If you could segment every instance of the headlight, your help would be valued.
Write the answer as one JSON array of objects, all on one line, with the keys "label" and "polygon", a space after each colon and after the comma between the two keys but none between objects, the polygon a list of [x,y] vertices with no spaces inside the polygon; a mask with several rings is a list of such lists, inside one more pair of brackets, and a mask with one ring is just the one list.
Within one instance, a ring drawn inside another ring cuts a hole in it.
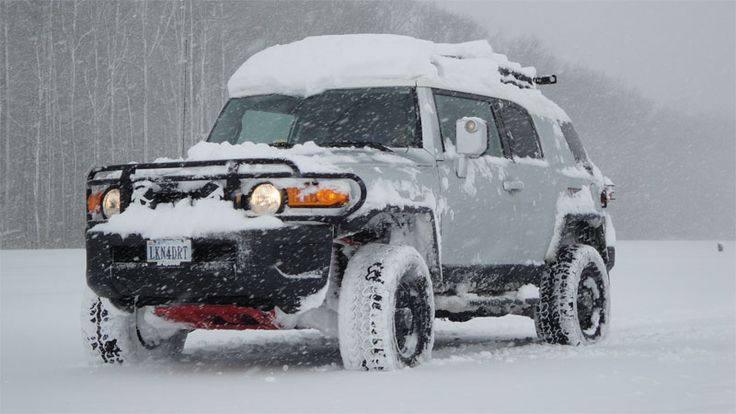
[{"label": "headlight", "polygon": [[120,213],[120,192],[118,188],[112,188],[107,191],[104,196],[102,202],[102,210],[103,214],[107,219],[113,215]]},{"label": "headlight", "polygon": [[282,198],[281,191],[268,182],[257,186],[252,191],[248,201],[250,210],[254,213],[259,215],[266,214],[274,214],[281,208],[282,202]]}]

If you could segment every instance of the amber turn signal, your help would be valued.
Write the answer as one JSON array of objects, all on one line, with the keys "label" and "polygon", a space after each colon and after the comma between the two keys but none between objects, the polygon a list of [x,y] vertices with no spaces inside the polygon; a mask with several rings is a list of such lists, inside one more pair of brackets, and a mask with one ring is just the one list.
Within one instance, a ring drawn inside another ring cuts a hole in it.
[{"label": "amber turn signal", "polygon": [[301,188],[291,187],[286,189],[287,193],[289,207],[339,207],[348,203],[349,199],[349,195],[345,193],[329,188],[313,189],[315,188]]},{"label": "amber turn signal", "polygon": [[87,211],[90,213],[99,213],[101,210],[102,192],[93,192],[88,196],[87,201]]}]

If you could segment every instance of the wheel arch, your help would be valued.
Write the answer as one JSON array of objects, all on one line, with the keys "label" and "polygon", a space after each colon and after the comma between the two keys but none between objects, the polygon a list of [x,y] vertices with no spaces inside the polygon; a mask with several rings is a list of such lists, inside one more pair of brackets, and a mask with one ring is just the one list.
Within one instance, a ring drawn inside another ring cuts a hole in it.
[{"label": "wheel arch", "polygon": [[590,213],[585,213],[581,214],[566,214],[556,223],[552,241],[550,244],[546,257],[547,261],[554,261],[562,248],[576,244],[586,244],[595,248],[599,253],[610,270],[613,264],[613,257],[606,242],[606,219],[604,214]]},{"label": "wheel arch", "polygon": [[357,245],[375,242],[397,245],[407,245],[415,248],[423,258],[429,270],[433,285],[438,286],[442,280],[442,273],[439,234],[434,212],[431,208],[422,206],[388,206],[382,209],[375,209],[360,215],[345,220],[338,226],[336,238],[339,244],[350,245]]}]

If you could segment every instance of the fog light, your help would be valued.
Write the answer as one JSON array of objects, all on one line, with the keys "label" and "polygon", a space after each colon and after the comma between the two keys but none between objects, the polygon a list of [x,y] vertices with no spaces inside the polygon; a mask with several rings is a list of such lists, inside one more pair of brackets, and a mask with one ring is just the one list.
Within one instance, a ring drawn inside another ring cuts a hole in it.
[{"label": "fog light", "polygon": [[268,214],[275,214],[280,208],[282,204],[282,198],[281,191],[268,182],[255,187],[251,193],[248,201],[250,210],[254,213],[259,215]]}]

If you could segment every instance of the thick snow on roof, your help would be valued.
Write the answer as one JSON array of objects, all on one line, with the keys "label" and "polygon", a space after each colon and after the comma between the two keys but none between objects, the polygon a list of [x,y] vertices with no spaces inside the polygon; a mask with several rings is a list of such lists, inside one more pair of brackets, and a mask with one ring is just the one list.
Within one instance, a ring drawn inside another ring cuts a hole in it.
[{"label": "thick snow on roof", "polygon": [[231,98],[272,93],[299,96],[308,96],[330,89],[379,86],[408,85],[429,86],[490,96],[511,100],[525,106],[530,112],[543,116],[567,120],[567,115],[558,106],[542,95],[538,89],[521,89],[513,85],[502,83],[503,76],[498,71],[499,66],[511,69],[531,77],[536,76],[536,69],[532,67],[523,68],[520,64],[509,61],[505,55],[494,53],[489,43],[484,40],[455,44],[436,43],[405,36],[381,34],[342,35],[310,37],[289,44],[273,46],[258,52],[241,65],[227,83]]}]

